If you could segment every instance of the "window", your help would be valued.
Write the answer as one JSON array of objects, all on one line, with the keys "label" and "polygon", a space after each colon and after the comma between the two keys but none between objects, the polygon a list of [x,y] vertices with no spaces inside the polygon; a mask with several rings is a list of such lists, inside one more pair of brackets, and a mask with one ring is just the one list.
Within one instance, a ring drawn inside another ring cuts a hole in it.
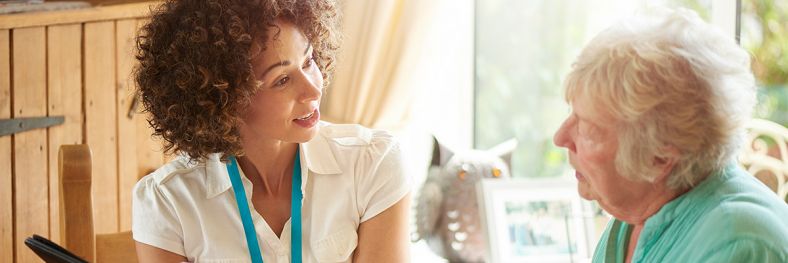
[{"label": "window", "polygon": [[[512,158],[512,169],[514,177],[553,177],[566,174],[568,170],[566,151],[553,145],[552,136],[570,110],[563,99],[563,79],[570,69],[571,64],[584,46],[593,36],[619,19],[632,14],[637,10],[650,6],[684,7],[695,10],[706,20],[724,27],[731,25],[728,31],[733,32],[735,23],[735,0],[715,1],[705,0],[673,0],[655,1],[638,0],[477,0],[475,12],[475,75],[474,148],[486,149],[513,137],[518,139],[519,145]],[[788,68],[788,56],[782,55],[783,63]],[[778,23],[784,32],[786,22]],[[788,97],[788,92],[782,92],[784,97]]]},{"label": "window", "polygon": [[788,1],[741,0],[741,45],[752,54],[752,66],[759,90],[759,102],[754,116],[771,120],[788,127]]}]

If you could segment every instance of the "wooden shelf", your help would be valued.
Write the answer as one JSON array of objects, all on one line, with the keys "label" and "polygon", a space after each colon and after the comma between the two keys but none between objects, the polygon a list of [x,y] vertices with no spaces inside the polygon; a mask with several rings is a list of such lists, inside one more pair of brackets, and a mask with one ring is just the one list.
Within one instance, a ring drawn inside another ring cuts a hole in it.
[{"label": "wooden shelf", "polygon": [[11,29],[29,27],[90,22],[112,20],[135,18],[140,18],[149,16],[151,9],[161,4],[161,1],[149,1],[145,2],[124,4],[92,7],[91,8],[27,13],[3,15],[0,15],[0,30],[5,29]]}]

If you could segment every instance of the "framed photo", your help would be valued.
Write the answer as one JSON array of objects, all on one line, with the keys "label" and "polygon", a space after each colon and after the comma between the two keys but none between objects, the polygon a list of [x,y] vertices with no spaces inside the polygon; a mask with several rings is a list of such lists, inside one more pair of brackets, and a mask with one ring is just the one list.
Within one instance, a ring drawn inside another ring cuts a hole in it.
[{"label": "framed photo", "polygon": [[580,198],[576,189],[576,180],[563,179],[512,179],[508,180],[492,179],[484,179],[477,186],[482,223],[488,239],[488,249],[487,262],[589,262],[596,244],[595,213],[591,203]]}]

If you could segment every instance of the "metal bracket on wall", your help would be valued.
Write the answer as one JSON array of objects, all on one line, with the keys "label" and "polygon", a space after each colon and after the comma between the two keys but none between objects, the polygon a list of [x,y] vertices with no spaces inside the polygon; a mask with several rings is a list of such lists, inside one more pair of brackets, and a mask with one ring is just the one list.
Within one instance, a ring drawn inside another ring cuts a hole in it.
[{"label": "metal bracket on wall", "polygon": [[64,121],[64,116],[53,116],[51,117],[32,117],[24,118],[4,119],[0,120],[0,136],[9,135],[29,130],[48,127],[62,124]]}]

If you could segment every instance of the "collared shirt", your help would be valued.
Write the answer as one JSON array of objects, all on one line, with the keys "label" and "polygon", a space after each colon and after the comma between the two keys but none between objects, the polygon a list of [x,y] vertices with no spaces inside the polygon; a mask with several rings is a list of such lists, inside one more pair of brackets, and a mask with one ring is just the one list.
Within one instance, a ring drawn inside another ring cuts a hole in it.
[{"label": "collared shirt", "polygon": [[[632,262],[788,262],[788,205],[754,177],[732,163],[719,172],[711,176],[683,195],[664,205],[657,213],[646,220],[633,253]],[[628,234],[633,226],[614,218],[610,223],[600,239],[594,255],[593,262],[623,262],[628,244]]]},{"label": "collared shirt", "polygon": [[[303,262],[349,262],[357,244],[357,230],[360,224],[382,212],[403,198],[410,190],[410,179],[404,175],[400,148],[388,133],[364,128],[357,125],[340,125],[321,122],[318,135],[307,143],[301,144],[302,182],[301,188],[304,194],[302,213]],[[132,233],[136,241],[179,254],[194,262],[251,262],[244,232],[225,164],[219,160],[220,154],[213,154],[205,162],[195,162],[184,156],[177,158],[139,181],[133,191],[133,210]],[[240,171],[265,263],[290,262],[290,220],[286,224],[279,238],[254,208],[251,201],[252,184]]]}]

